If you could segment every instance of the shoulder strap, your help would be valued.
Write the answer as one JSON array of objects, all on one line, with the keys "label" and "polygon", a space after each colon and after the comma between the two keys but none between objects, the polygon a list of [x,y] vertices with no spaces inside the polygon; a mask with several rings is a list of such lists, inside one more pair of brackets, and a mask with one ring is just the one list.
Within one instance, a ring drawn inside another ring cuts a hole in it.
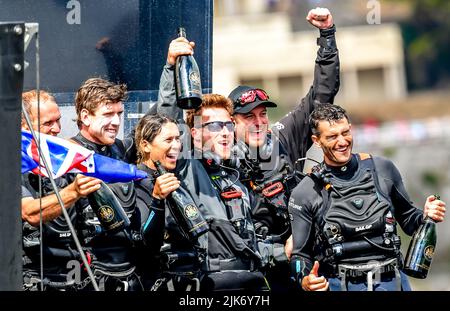
[{"label": "shoulder strap", "polygon": [[[387,201],[392,203],[390,198],[389,195],[382,190],[378,176],[375,163],[375,159],[369,154],[365,153],[358,153],[359,158],[362,166],[371,170],[375,185],[377,192],[377,194],[381,195]],[[391,203],[391,207],[393,206]]]},{"label": "shoulder strap", "polygon": [[126,152],[126,149],[124,145],[123,141],[119,140],[120,139],[115,139],[115,143],[111,146],[112,152],[118,154],[122,159]]}]

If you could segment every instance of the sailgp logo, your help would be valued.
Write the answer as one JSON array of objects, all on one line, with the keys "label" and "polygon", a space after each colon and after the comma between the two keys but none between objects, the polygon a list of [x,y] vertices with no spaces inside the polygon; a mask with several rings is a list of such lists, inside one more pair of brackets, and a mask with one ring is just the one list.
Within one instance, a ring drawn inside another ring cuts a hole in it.
[{"label": "sailgp logo", "polygon": [[371,228],[372,226],[372,224],[368,225],[366,225],[357,227],[355,228],[355,232],[365,231]]}]

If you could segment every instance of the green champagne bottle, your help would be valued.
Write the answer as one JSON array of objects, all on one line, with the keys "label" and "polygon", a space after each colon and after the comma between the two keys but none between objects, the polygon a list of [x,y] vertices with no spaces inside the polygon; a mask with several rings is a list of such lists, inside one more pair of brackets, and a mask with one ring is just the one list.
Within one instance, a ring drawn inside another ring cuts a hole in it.
[{"label": "green champagne bottle", "polygon": [[122,206],[109,186],[102,181],[100,189],[92,193],[87,196],[89,203],[96,215],[104,231],[109,232],[116,232],[125,228],[130,225],[130,220],[127,215]]},{"label": "green champagne bottle", "polygon": [[[202,99],[202,93],[200,73],[195,58],[191,55],[184,55],[177,57],[175,68],[175,83],[177,103],[178,106],[183,109],[196,109],[201,105]],[[186,38],[186,33],[184,28],[180,27],[178,30],[178,36]]]},{"label": "green champagne bottle", "polygon": [[437,240],[436,227],[436,223],[430,218],[426,217],[424,222],[414,234],[409,246],[405,261],[405,264],[403,270],[406,274],[412,277],[422,279],[426,278],[431,265],[432,260],[434,253]]},{"label": "green champagne bottle", "polygon": [[[170,204],[168,204],[170,210],[180,228],[192,241],[196,239],[201,235],[205,233],[209,230],[209,226],[188,192],[180,187],[168,195],[167,198]],[[154,163],[157,170],[160,175],[167,173],[158,160],[154,162]]]}]

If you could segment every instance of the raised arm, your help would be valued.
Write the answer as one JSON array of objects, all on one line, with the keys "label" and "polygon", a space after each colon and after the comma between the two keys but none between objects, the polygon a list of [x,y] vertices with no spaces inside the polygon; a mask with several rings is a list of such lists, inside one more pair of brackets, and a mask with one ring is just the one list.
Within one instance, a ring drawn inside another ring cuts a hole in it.
[{"label": "raised arm", "polygon": [[174,68],[177,57],[183,55],[192,55],[195,44],[194,42],[189,42],[186,38],[180,37],[179,38],[172,40],[169,46],[166,65],[164,66],[160,81],[157,108],[157,113],[168,116],[175,119],[180,123],[184,123],[183,116],[183,110],[176,105],[176,99],[174,79]]},{"label": "raised arm", "polygon": [[340,87],[339,69],[340,65],[338,52],[335,39],[335,28],[331,13],[326,9],[317,8],[308,13],[307,20],[313,25],[319,29],[320,35],[317,42],[319,46],[315,63],[314,78],[313,84],[305,97],[301,99],[298,105],[290,112],[273,126],[274,133],[279,136],[281,142],[286,149],[292,163],[293,163],[299,158],[305,157],[307,150],[312,146],[311,134],[308,122],[309,115],[314,109],[317,104],[324,103],[332,103]]}]

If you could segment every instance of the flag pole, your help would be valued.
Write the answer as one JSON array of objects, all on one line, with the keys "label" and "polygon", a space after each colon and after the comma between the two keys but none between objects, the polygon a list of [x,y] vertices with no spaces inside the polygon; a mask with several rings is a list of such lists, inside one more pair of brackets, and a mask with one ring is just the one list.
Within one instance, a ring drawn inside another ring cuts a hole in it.
[{"label": "flag pole", "polygon": [[22,109],[26,122],[35,141],[38,148],[40,158],[48,172],[48,177],[55,192],[58,201],[61,207],[62,213],[68,225],[77,249],[81,257],[88,274],[94,287],[95,291],[99,291],[99,288],[88,262],[85,254],[79,241],[72,223],[59,192],[58,188],[52,175],[49,169],[48,163],[42,153],[40,142],[37,138],[36,133],[33,128],[30,118],[22,102]]}]

